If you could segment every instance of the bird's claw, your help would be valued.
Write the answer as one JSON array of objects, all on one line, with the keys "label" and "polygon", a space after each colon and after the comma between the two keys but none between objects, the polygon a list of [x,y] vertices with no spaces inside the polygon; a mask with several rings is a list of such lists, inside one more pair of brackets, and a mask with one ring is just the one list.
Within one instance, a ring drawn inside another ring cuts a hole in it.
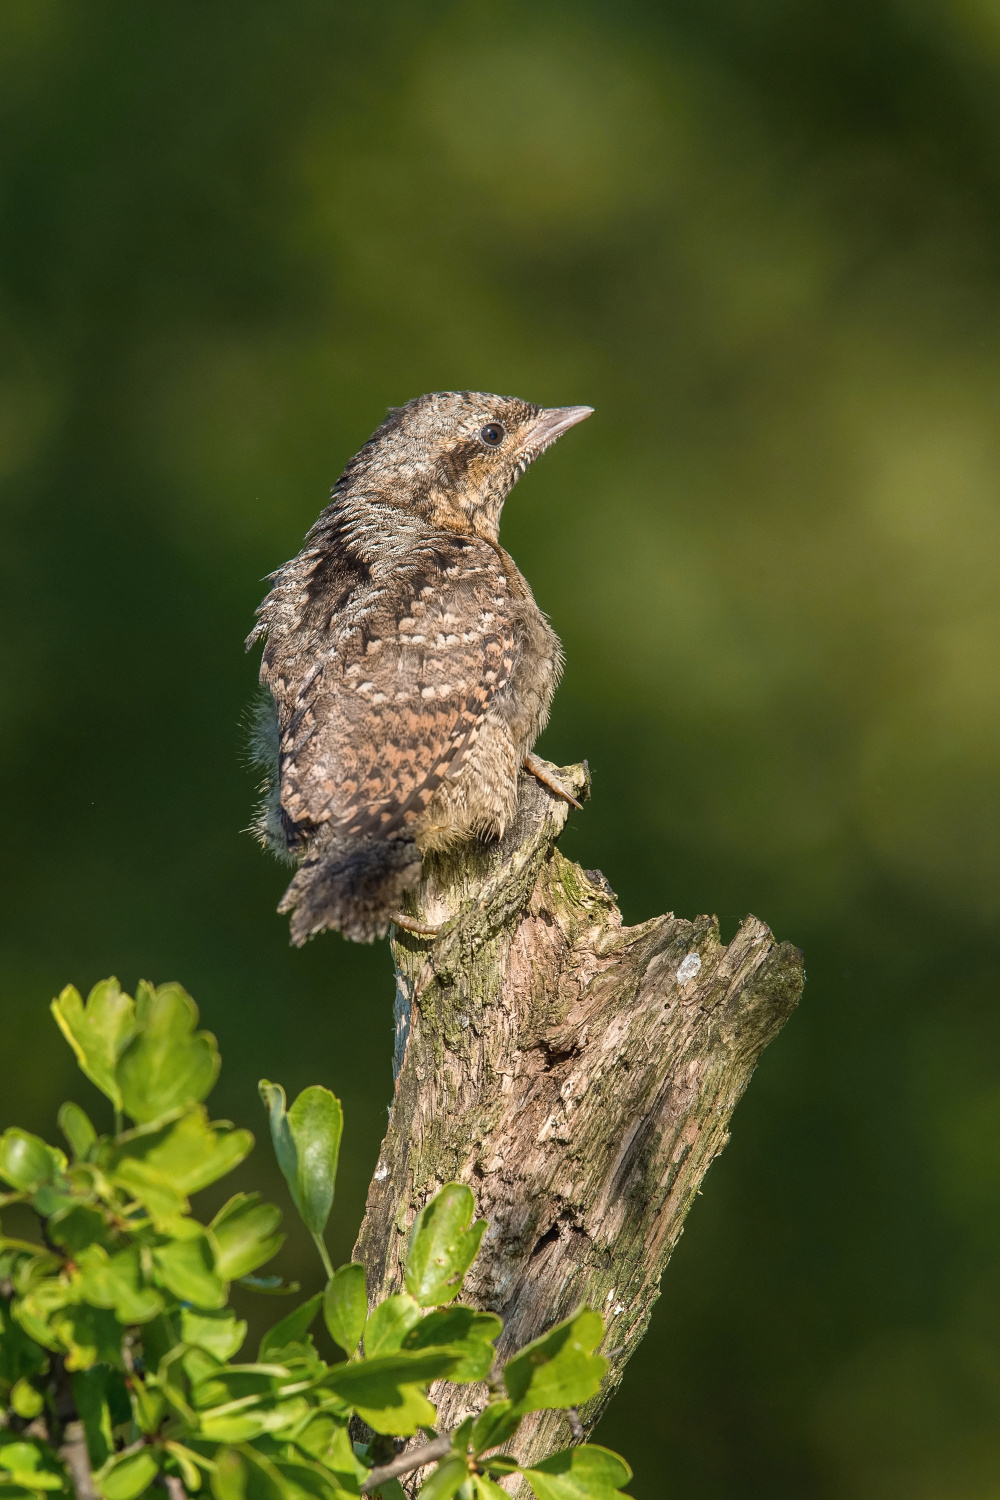
[{"label": "bird's claw", "polygon": [[392,924],[414,935],[423,937],[434,938],[440,934],[443,924],[435,925],[429,925],[407,915],[396,912],[390,919]]},{"label": "bird's claw", "polygon": [[571,792],[566,789],[561,782],[546,769],[544,763],[534,753],[529,753],[525,758],[523,764],[526,770],[548,789],[578,810],[582,810],[582,805]]}]

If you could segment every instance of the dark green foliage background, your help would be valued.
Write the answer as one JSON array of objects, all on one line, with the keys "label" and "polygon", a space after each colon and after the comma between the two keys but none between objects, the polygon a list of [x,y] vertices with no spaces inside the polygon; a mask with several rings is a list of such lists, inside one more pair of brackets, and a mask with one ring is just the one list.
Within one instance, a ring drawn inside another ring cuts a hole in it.
[{"label": "dark green foliage background", "polygon": [[[1000,22],[989,0],[704,0],[344,5],[315,0],[130,3],[6,0],[0,18],[0,753],[3,759],[0,1120],[51,1134],[75,1070],[45,1010],[64,982],[180,978],[219,1038],[226,1066],[212,1107],[263,1134],[255,1080],[327,1084],[345,1100],[347,1135],[332,1238],[335,1261],[347,1257],[390,1099],[391,989],[388,954],[326,939],[293,953],[274,909],[285,878],[242,834],[253,796],[239,729],[256,670],[240,649],[267,572],[296,550],[337,472],[389,406],[430,388],[479,387],[598,410],[514,491],[503,534],[565,641],[570,664],[542,750],[557,761],[590,757],[596,796],[566,835],[566,852],[607,872],[629,918],[717,910],[728,933],[749,909],[807,951],[804,1007],[766,1057],[666,1279],[653,1328],[599,1437],[635,1462],[635,1495],[710,1500],[980,1500],[1000,1475],[1000,1031],[996,991],[1000,641]],[[235,1184],[283,1192],[265,1149]],[[299,1240],[281,1264],[318,1285],[309,1245]]]}]

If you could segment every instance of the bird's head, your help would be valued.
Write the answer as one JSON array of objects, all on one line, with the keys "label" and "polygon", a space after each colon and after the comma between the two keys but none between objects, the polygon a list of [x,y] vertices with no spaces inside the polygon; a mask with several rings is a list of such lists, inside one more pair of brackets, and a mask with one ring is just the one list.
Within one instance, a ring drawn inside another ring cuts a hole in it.
[{"label": "bird's head", "polygon": [[514,398],[475,392],[444,392],[423,395],[392,411],[346,470],[342,483],[357,484],[393,504],[417,511],[433,524],[452,531],[468,532],[496,541],[503,501],[526,467],[570,427],[592,414],[591,406],[545,408]]}]

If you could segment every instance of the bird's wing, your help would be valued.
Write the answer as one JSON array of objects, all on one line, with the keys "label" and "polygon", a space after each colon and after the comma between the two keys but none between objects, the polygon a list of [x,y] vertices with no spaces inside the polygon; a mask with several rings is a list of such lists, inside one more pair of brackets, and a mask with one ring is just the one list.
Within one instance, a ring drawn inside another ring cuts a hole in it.
[{"label": "bird's wing", "polygon": [[490,701],[509,679],[516,653],[507,580],[495,550],[476,538],[440,538],[408,553],[405,564],[394,563],[382,576],[373,568],[370,581],[333,625],[327,655],[314,662],[303,678],[280,744],[281,805],[293,822],[333,822],[345,836],[392,836],[422,810],[445,775],[456,769],[475,738]]}]

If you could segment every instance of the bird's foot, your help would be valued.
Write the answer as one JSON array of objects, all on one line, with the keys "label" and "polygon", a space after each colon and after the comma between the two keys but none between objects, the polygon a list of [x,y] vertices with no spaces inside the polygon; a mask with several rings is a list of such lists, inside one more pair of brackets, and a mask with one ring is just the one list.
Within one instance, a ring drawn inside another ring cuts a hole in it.
[{"label": "bird's foot", "polygon": [[571,792],[566,789],[560,781],[547,770],[544,763],[534,753],[529,753],[525,758],[523,764],[525,769],[547,788],[555,794],[566,801],[578,810],[582,810],[582,805]]},{"label": "bird's foot", "polygon": [[425,924],[410,916],[400,913],[395,913],[390,919],[394,925],[417,936],[432,938],[437,937],[442,930],[444,924],[434,925]]}]

